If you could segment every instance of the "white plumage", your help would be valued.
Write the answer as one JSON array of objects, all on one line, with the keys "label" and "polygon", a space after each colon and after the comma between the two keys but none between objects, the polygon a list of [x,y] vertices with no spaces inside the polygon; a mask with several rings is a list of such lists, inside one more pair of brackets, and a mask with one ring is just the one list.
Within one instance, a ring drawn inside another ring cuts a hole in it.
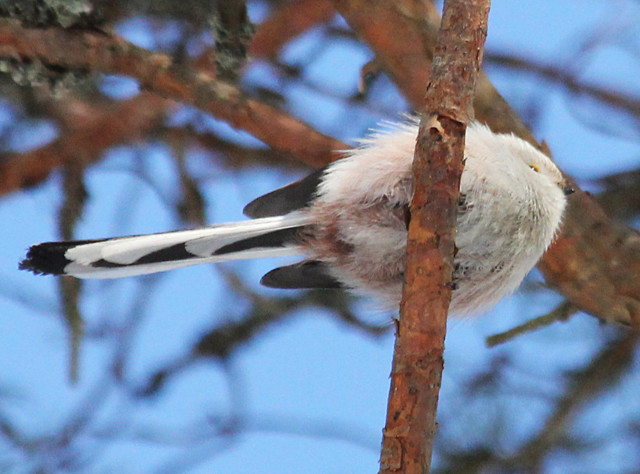
[{"label": "white plumage", "polygon": [[[410,121],[400,124],[391,124],[388,131],[376,133],[361,141],[361,146],[345,153],[345,157],[306,179],[258,199],[246,208],[246,213],[258,219],[213,226],[201,229],[83,242],[51,242],[33,246],[20,267],[38,273],[64,274],[84,278],[113,278],[158,272],[200,263],[213,263],[228,260],[304,254],[308,259],[299,264],[274,270],[262,279],[267,286],[298,288],[347,286],[358,292],[376,297],[384,306],[393,307],[399,303],[403,279],[409,203],[413,190],[411,167],[417,133],[417,122]],[[560,172],[550,159],[526,142],[514,136],[493,134],[486,126],[475,123],[468,128],[457,225],[454,279],[456,283],[450,309],[452,313],[465,314],[485,309],[516,288],[552,241],[561,221],[569,191]]]}]

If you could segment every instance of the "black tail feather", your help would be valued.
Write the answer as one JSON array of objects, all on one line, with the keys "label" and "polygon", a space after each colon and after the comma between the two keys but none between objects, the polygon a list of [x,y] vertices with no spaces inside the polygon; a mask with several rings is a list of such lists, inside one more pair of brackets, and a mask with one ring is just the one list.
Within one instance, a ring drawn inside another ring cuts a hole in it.
[{"label": "black tail feather", "polygon": [[33,272],[35,274],[43,274],[62,275],[66,266],[71,262],[65,256],[67,250],[79,245],[103,241],[104,239],[95,240],[52,242],[41,243],[30,247],[25,258],[19,263],[19,269]]},{"label": "black tail feather", "polygon": [[291,227],[270,232],[260,235],[240,240],[236,242],[223,246],[215,251],[213,255],[220,255],[258,248],[265,248],[282,247],[290,243],[294,243],[303,227]]}]

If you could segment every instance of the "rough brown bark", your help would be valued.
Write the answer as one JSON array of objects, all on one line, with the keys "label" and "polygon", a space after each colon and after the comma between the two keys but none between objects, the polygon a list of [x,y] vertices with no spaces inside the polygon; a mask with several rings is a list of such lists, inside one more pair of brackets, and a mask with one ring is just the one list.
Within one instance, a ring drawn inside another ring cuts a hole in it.
[{"label": "rough brown bark", "polygon": [[384,431],[381,458],[381,473],[428,473],[435,434],[437,405],[443,367],[443,355],[447,316],[451,295],[451,281],[453,265],[456,213],[463,164],[465,127],[473,115],[473,97],[487,31],[489,0],[445,0],[442,24],[436,45],[434,65],[426,96],[426,113],[421,121],[413,169],[416,188],[411,205],[411,219],[408,238],[406,276],[397,331],[386,424]]}]

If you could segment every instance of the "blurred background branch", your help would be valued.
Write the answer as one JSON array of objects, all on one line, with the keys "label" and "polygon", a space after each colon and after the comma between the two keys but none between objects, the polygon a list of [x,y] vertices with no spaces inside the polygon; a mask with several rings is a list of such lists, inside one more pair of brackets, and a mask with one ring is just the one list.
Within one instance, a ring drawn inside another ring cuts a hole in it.
[{"label": "blurred background branch", "polygon": [[[387,394],[392,340],[391,316],[341,292],[274,292],[257,286],[260,275],[276,265],[272,262],[187,269],[157,277],[115,282],[61,283],[16,272],[26,246],[37,241],[154,232],[240,218],[243,203],[332,160],[382,120],[395,120],[421,106],[439,20],[437,8],[429,1],[330,0],[172,1],[8,0],[0,4],[0,211],[4,224],[0,290],[2,326],[0,393],[0,471],[9,472],[133,471],[196,472],[371,472],[378,468],[377,444]],[[541,264],[547,283],[534,271],[525,289],[478,322],[450,323],[433,472],[462,472],[531,470],[567,472],[632,472],[640,462],[640,410],[635,336],[599,320],[638,326],[640,288],[638,91],[640,10],[633,0],[586,9],[569,2],[513,2],[494,6],[486,58],[487,72],[501,93],[482,75],[475,102],[476,116],[498,131],[511,131],[530,140],[543,137],[559,165],[586,191],[573,196],[563,234]],[[567,321],[527,331],[489,350],[484,338],[555,312],[576,311]]]}]

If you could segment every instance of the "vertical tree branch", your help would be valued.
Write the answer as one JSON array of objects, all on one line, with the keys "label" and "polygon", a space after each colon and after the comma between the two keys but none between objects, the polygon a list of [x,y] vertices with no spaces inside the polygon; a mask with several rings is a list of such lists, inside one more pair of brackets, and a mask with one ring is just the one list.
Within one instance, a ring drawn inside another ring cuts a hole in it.
[{"label": "vertical tree branch", "polygon": [[451,294],[451,279],[453,264],[456,212],[463,163],[465,126],[473,116],[473,98],[485,41],[490,0],[445,0],[443,18],[436,46],[431,77],[426,96],[426,112],[420,125],[414,160],[414,180],[416,188],[411,205],[411,221],[408,234],[406,276],[394,354],[389,401],[381,457],[381,472],[425,473],[429,471],[436,424],[436,410],[443,366],[443,354],[447,315]]},{"label": "vertical tree branch", "polygon": [[[63,164],[64,173],[63,178],[64,201],[59,211],[59,232],[62,240],[72,240],[77,222],[81,218],[87,196],[87,192],[84,186],[84,177],[85,163],[78,150],[75,159],[68,159]],[[79,302],[81,287],[81,280],[61,278],[57,280],[60,292],[63,311],[70,338],[69,380],[72,384],[78,381],[80,353],[80,346],[82,341],[83,325],[83,319],[79,307]]]},{"label": "vertical tree branch", "polygon": [[247,47],[250,42],[254,29],[248,17],[246,2],[242,0],[228,0],[217,3],[217,17],[212,32],[216,42],[216,74],[220,79],[232,82],[237,80],[240,69],[247,59]]}]

